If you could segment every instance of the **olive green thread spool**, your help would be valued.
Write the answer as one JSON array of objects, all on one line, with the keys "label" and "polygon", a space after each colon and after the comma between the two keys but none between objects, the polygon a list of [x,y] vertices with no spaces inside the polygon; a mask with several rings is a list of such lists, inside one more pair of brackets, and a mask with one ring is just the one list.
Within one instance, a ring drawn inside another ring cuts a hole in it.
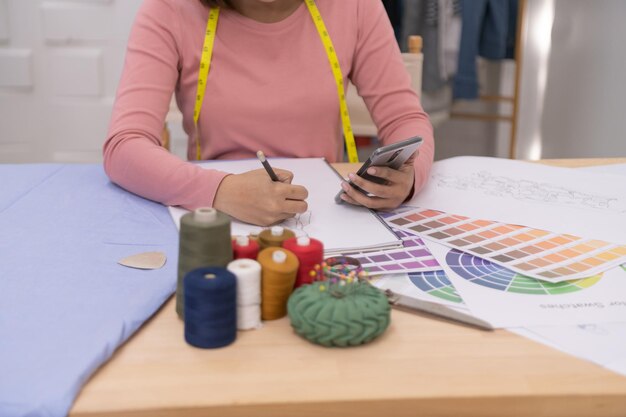
[{"label": "olive green thread spool", "polygon": [[295,237],[294,232],[288,229],[281,226],[274,226],[268,229],[265,229],[259,234],[258,239],[259,245],[261,250],[270,247],[281,247],[283,242],[287,239]]},{"label": "olive green thread spool", "polygon": [[379,290],[367,283],[358,281],[341,285],[332,284],[327,281],[320,281],[298,288],[290,297],[288,303],[288,312],[291,324],[296,333],[313,343],[328,347],[344,347],[360,345],[370,342],[382,334],[388,327],[390,320],[390,307],[386,296]]},{"label": "olive green thread spool", "polygon": [[287,301],[293,290],[293,287],[296,279],[299,262],[295,254],[285,249],[281,248],[270,247],[263,250],[259,253],[258,260],[262,267],[261,290],[261,314],[263,320],[274,320],[284,317],[287,313]]},{"label": "olive green thread spool", "polygon": [[183,279],[188,272],[201,267],[226,267],[233,259],[230,228],[230,217],[212,208],[199,208],[194,211],[186,214],[181,218],[180,227],[178,274],[176,297],[176,310],[179,317],[183,319],[184,311],[184,300]]}]

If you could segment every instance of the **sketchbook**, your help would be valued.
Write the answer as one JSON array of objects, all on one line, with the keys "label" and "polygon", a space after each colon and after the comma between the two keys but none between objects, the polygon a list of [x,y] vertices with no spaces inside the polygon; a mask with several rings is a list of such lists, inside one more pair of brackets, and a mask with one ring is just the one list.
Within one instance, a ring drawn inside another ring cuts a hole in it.
[{"label": "sketchbook", "polygon": [[[326,256],[352,251],[389,249],[402,247],[402,242],[386,225],[373,210],[346,204],[336,204],[333,199],[340,188],[341,176],[322,158],[269,158],[272,167],[288,170],[294,173],[293,183],[302,185],[309,190],[308,211],[291,219],[287,219],[281,225],[294,231],[298,235],[307,235],[323,242]],[[233,173],[241,173],[262,168],[258,159],[230,161],[213,161],[200,164],[204,168]],[[242,235],[257,234],[264,228],[233,220],[231,226],[231,235]],[[188,211],[177,207],[169,207],[170,212],[178,228],[180,227],[180,218]]]}]

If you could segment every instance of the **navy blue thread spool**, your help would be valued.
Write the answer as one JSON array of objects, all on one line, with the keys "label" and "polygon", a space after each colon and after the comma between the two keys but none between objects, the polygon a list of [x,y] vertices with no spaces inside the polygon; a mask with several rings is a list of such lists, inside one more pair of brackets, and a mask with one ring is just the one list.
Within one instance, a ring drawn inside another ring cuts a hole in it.
[{"label": "navy blue thread spool", "polygon": [[193,270],[184,276],[184,331],[185,339],[190,345],[201,348],[217,348],[229,345],[235,340],[237,331],[237,318],[236,309],[237,283],[235,275],[226,269],[219,267],[206,267]]}]

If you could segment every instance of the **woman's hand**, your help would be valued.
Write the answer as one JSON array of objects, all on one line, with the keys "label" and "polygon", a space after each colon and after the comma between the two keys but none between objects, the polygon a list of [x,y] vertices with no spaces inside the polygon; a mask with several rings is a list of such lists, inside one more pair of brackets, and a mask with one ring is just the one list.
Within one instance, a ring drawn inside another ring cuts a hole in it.
[{"label": "woman's hand", "polygon": [[341,186],[344,192],[341,196],[342,200],[351,204],[364,206],[372,209],[381,210],[389,210],[397,208],[400,205],[408,198],[413,188],[415,174],[413,165],[416,154],[414,154],[397,170],[391,168],[378,166],[368,168],[367,173],[385,180],[387,184],[378,184],[367,180],[353,173],[348,176],[351,182],[363,190],[375,196],[369,197],[356,189],[346,182],[342,182]]},{"label": "woman's hand", "polygon": [[267,226],[307,211],[308,206],[305,200],[308,196],[308,191],[302,186],[290,184],[294,175],[287,170],[274,169],[280,181],[276,182],[272,181],[264,169],[259,169],[239,174],[235,174],[224,177],[217,191],[213,205],[217,209],[239,220],[261,226]]}]

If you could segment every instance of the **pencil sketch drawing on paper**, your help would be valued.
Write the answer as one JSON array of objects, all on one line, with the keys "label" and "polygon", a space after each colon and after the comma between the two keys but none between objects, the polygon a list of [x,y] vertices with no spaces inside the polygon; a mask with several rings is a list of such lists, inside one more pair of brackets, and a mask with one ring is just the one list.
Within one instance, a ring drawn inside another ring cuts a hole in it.
[{"label": "pencil sketch drawing on paper", "polygon": [[287,219],[283,222],[283,226],[290,229],[294,231],[301,231],[307,234],[306,227],[310,225],[312,217],[312,211],[307,211],[303,213],[297,214],[292,218]]},{"label": "pencil sketch drawing on paper", "polygon": [[499,197],[509,197],[520,201],[539,202],[548,204],[565,205],[579,208],[618,211],[623,211],[618,198],[582,192],[537,181],[514,179],[484,171],[480,171],[467,176],[460,176],[437,174],[433,176],[434,182],[438,187],[462,190],[475,190],[487,195]]}]

